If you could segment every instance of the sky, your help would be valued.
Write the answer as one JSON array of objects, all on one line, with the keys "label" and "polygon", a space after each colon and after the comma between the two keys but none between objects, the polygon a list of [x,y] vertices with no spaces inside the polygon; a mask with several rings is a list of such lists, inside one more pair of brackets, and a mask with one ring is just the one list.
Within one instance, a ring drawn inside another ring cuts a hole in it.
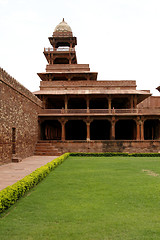
[{"label": "sky", "polygon": [[47,62],[43,54],[44,47],[51,47],[48,37],[52,36],[55,27],[64,19],[69,24],[73,31],[73,35],[77,37],[77,44],[76,48],[77,54],[77,61],[81,64],[90,64],[91,71],[98,72],[98,80],[136,80],[138,90],[149,90],[156,96],[160,95],[156,89],[160,84],[160,0],[60,0],[0,0],[0,66],[19,82],[31,91],[39,90],[40,79],[36,73],[44,72]]}]

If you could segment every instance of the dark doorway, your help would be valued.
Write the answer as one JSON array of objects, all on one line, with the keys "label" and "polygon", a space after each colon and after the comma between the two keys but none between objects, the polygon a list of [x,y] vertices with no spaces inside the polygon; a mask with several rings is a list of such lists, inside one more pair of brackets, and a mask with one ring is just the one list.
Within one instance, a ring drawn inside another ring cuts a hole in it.
[{"label": "dark doorway", "polygon": [[46,120],[46,121],[42,123],[41,128],[41,136],[42,140],[60,140],[61,138],[61,123],[57,120]]},{"label": "dark doorway", "polygon": [[136,124],[134,120],[120,120],[116,123],[115,130],[115,139],[118,140],[132,140],[136,139]]},{"label": "dark doorway", "polygon": [[144,139],[146,140],[150,140],[159,139],[159,131],[160,133],[159,129],[160,131],[159,126],[160,128],[159,120],[157,119],[152,119],[150,120],[146,120],[144,123]]},{"label": "dark doorway", "polygon": [[91,122],[90,127],[90,136],[91,140],[106,140],[110,139],[110,131],[111,125],[109,121],[107,120],[93,120],[95,121]]},{"label": "dark doorway", "polygon": [[66,140],[86,140],[86,123],[84,121],[80,120],[70,120],[66,123],[65,127],[66,133]]}]

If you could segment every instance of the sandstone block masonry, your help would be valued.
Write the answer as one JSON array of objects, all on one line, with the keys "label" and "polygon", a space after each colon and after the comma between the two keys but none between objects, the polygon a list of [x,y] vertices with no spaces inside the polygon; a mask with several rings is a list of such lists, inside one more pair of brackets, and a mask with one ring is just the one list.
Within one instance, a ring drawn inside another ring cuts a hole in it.
[{"label": "sandstone block masonry", "polygon": [[42,105],[41,101],[22,85],[13,78],[0,67],[0,162],[11,162],[13,157],[14,156],[18,158],[24,158],[33,155],[38,137],[38,114],[40,109]]}]

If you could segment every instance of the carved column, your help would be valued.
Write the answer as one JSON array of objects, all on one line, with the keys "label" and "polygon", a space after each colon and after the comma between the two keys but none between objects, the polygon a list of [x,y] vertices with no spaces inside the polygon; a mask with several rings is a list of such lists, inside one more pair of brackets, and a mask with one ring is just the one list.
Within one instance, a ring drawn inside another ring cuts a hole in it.
[{"label": "carved column", "polygon": [[144,138],[144,121],[145,120],[141,119],[141,139],[143,142]]},{"label": "carved column", "polygon": [[109,96],[108,101],[108,109],[111,110],[111,100],[112,102],[111,96]]},{"label": "carved column", "polygon": [[49,74],[49,81],[52,81],[52,76],[53,75]]},{"label": "carved column", "polygon": [[64,141],[65,141],[65,125],[67,121],[66,119],[62,119],[60,120],[62,128],[61,136],[61,140]]},{"label": "carved column", "polygon": [[111,126],[111,140],[115,140],[115,124],[116,122],[115,117],[112,117]]},{"label": "carved column", "polygon": [[65,96],[65,110],[69,109],[68,108],[68,98],[66,94]]},{"label": "carved column", "polygon": [[89,118],[84,122],[86,122],[87,130],[87,139],[85,140],[90,141],[90,126],[91,120]]},{"label": "carved column", "polygon": [[89,111],[89,95],[87,95],[86,99],[87,111],[88,113]]},{"label": "carved column", "polygon": [[137,124],[137,138],[135,139],[140,140],[140,126],[141,122],[140,124],[140,119],[141,118],[137,117],[136,126]]}]

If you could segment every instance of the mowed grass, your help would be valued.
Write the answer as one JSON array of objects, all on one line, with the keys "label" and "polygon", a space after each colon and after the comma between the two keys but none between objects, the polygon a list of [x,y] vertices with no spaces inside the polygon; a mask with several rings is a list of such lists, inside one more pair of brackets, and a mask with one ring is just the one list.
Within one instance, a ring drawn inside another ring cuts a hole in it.
[{"label": "mowed grass", "polygon": [[4,240],[8,239],[15,240],[33,240],[49,239],[58,240],[153,240],[160,239],[160,175],[160,158],[156,157],[151,158],[125,157],[70,157],[62,164],[55,171],[51,172],[47,178],[20,200],[0,218],[0,239]]}]

